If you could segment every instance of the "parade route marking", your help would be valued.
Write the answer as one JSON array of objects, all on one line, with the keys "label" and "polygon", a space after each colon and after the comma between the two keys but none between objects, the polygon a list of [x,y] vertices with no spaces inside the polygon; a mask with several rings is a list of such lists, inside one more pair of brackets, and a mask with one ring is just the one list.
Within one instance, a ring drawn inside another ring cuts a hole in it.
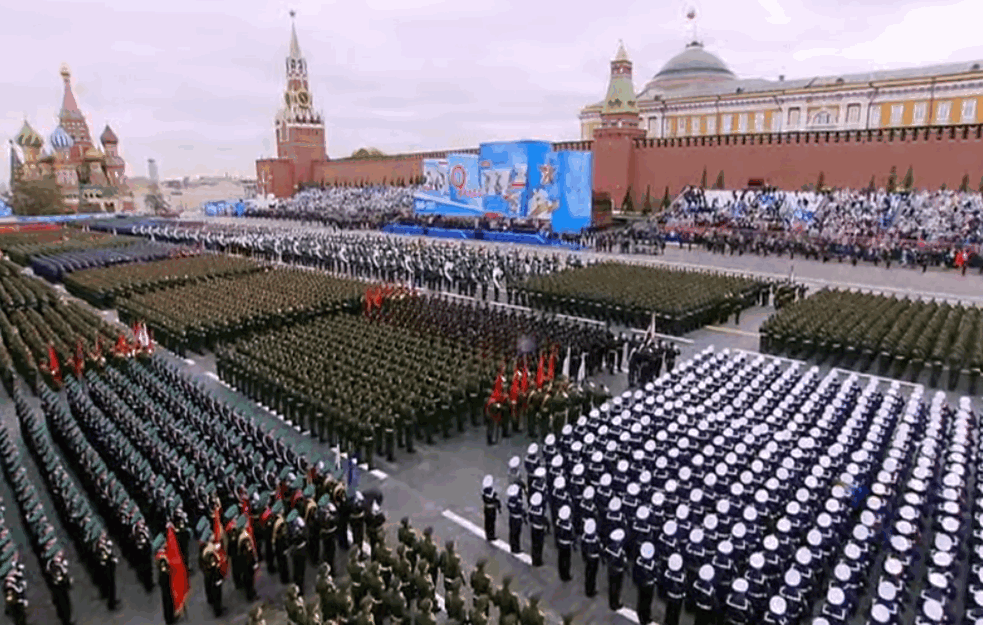
[{"label": "parade route marking", "polygon": [[617,611],[617,613],[629,620],[636,623],[639,623],[639,619],[637,613],[633,610],[627,607],[623,607]]},{"label": "parade route marking", "polygon": [[189,358],[184,358],[184,362],[190,366],[194,366],[195,365],[195,361]]},{"label": "parade route marking", "polygon": [[231,386],[222,380],[213,372],[210,371],[205,373],[206,376],[209,377],[222,384],[231,390],[235,390]]},{"label": "parade route marking", "polygon": [[[458,515],[450,510],[444,510],[441,515],[456,523],[465,529],[479,537],[482,541],[486,539],[484,530],[468,520]],[[505,541],[499,540],[495,540],[490,543],[495,547],[516,558],[528,565],[532,565],[532,560],[530,555],[525,553],[512,553],[509,546]]]},{"label": "parade route marking", "polygon": [[718,326],[705,326],[705,329],[712,331],[723,333],[756,338],[760,338],[760,334],[756,332],[752,332],[743,330]]},{"label": "parade route marking", "polygon": [[378,469],[372,469],[369,473],[373,476],[380,480],[384,480],[388,478],[388,475],[384,472]]}]

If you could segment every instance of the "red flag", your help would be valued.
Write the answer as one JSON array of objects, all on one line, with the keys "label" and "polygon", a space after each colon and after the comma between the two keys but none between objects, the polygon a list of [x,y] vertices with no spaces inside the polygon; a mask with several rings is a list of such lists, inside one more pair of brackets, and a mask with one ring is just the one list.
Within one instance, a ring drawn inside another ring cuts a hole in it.
[{"label": "red flag", "polygon": [[504,399],[503,384],[505,365],[503,362],[496,378],[495,384],[492,392],[485,404],[485,410],[487,411],[491,405]]},{"label": "red flag", "polygon": [[129,353],[129,343],[124,335],[121,332],[114,348],[114,353],[121,356],[127,356]]},{"label": "red flag", "polygon": [[220,518],[220,512],[218,507],[215,506],[213,518],[213,541],[216,547],[216,551],[219,561],[219,569],[223,578],[226,577],[229,563],[223,543],[223,530]]},{"label": "red flag", "polygon": [[527,359],[524,355],[523,360],[523,367],[521,389],[521,393],[524,394],[528,393],[529,383],[529,372]]},{"label": "red flag", "polygon": [[536,389],[542,389],[544,384],[545,370],[544,372],[545,360],[544,353],[540,352],[538,364],[538,368],[536,376]]},{"label": "red flag", "polygon": [[558,346],[554,345],[552,352],[551,350],[550,358],[548,366],[547,381],[551,381],[554,380],[555,374],[555,364],[557,353]]},{"label": "red flag", "polygon": [[174,609],[176,613],[180,613],[184,608],[190,588],[187,572],[173,526],[168,522],[165,549],[165,555],[170,571],[170,580]]},{"label": "red flag", "polygon": [[511,402],[517,402],[521,384],[521,374],[517,360],[515,370],[513,374],[512,384],[510,389],[509,398]]},{"label": "red flag", "polygon": [[52,376],[56,379],[60,377],[60,368],[56,352],[53,345],[49,343],[48,348],[48,365]]}]

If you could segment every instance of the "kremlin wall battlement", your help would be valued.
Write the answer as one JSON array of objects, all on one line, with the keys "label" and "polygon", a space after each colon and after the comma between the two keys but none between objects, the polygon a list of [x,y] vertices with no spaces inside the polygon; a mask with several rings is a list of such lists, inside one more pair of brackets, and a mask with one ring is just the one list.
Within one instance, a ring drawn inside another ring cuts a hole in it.
[{"label": "kremlin wall battlement", "polygon": [[[821,172],[829,187],[865,188],[873,175],[876,186],[885,187],[892,167],[896,168],[899,181],[910,166],[917,188],[957,188],[965,174],[970,177],[970,188],[977,189],[983,174],[983,124],[889,130],[816,132],[653,139],[609,138],[553,143],[553,150],[591,150],[594,155],[594,192],[607,192],[618,206],[631,186],[634,205],[640,206],[649,187],[655,202],[667,186],[671,194],[679,193],[685,186],[699,184],[705,167],[711,184],[722,170],[728,188],[741,188],[751,179],[763,179],[767,184],[791,191],[816,183]],[[328,185],[391,181],[421,175],[423,159],[444,158],[451,153],[477,153],[477,149],[460,149],[365,158],[332,160],[315,164],[311,180]],[[293,194],[293,184],[268,190],[281,198]]]}]

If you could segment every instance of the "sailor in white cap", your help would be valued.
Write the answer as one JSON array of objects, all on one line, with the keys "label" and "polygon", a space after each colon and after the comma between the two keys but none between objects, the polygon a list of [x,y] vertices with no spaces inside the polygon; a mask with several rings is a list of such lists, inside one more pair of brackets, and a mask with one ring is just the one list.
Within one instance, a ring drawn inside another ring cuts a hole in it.
[{"label": "sailor in white cap", "polygon": [[536,470],[538,467],[542,466],[542,460],[539,453],[539,447],[537,443],[532,443],[528,447],[524,462],[527,480],[532,480]]},{"label": "sailor in white cap", "polygon": [[651,542],[646,541],[641,544],[633,569],[633,578],[638,590],[636,610],[640,625],[648,625],[651,621],[651,606],[654,594],[656,580],[655,565],[655,548]]},{"label": "sailor in white cap", "polygon": [[627,564],[625,551],[623,546],[625,538],[625,533],[623,529],[615,529],[609,535],[609,539],[605,551],[605,558],[608,569],[609,608],[613,611],[619,610],[622,606],[620,598],[625,568]]},{"label": "sailor in white cap", "polygon": [[532,553],[532,565],[535,567],[542,566],[543,562],[542,558],[545,535],[547,529],[547,522],[542,492],[534,492],[530,499],[530,506],[528,512],[528,518],[531,529]]},{"label": "sailor in white cap", "polygon": [[666,607],[664,625],[679,625],[680,618],[684,601],[687,595],[686,580],[686,575],[683,556],[679,553],[672,553],[668,556],[666,567],[662,577],[660,590],[666,601]]},{"label": "sailor in white cap", "polygon": [[492,475],[486,475],[483,480],[482,485],[482,497],[484,516],[484,524],[486,540],[490,542],[495,540],[496,523],[497,515],[501,510],[501,502],[497,493],[494,489],[494,481]]},{"label": "sailor in white cap", "polygon": [[596,592],[596,584],[601,552],[601,548],[600,541],[597,534],[597,528],[595,519],[591,518],[585,518],[583,526],[583,535],[581,539],[581,549],[585,567],[585,595],[589,597],[595,596]]},{"label": "sailor in white cap", "polygon": [[749,583],[744,577],[738,577],[732,581],[730,589],[725,598],[725,604],[726,622],[730,623],[750,625],[753,619],[750,600],[748,596]]},{"label": "sailor in white cap", "polygon": [[520,467],[521,463],[520,457],[516,455],[511,457],[508,463],[508,474],[509,484],[518,484],[521,490],[525,491],[526,487],[525,481],[522,476]]},{"label": "sailor in white cap", "polygon": [[693,586],[693,603],[695,610],[694,625],[710,625],[716,621],[716,612],[718,605],[716,590],[716,572],[712,564],[704,564],[700,568]]},{"label": "sailor in white cap", "polygon": [[574,539],[574,530],[572,520],[572,514],[570,505],[564,504],[559,509],[557,513],[557,518],[555,526],[555,535],[556,545],[558,552],[558,570],[561,581],[565,582],[571,580],[570,566],[571,568],[571,555]]}]

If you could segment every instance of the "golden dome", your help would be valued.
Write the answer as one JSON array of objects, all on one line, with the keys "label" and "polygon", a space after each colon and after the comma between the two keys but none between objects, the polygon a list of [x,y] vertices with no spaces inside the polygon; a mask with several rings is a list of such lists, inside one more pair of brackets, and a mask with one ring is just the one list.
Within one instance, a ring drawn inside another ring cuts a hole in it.
[{"label": "golden dome", "polygon": [[20,147],[41,148],[44,142],[42,137],[31,127],[29,123],[25,120],[21,129],[15,139],[15,143]]}]

